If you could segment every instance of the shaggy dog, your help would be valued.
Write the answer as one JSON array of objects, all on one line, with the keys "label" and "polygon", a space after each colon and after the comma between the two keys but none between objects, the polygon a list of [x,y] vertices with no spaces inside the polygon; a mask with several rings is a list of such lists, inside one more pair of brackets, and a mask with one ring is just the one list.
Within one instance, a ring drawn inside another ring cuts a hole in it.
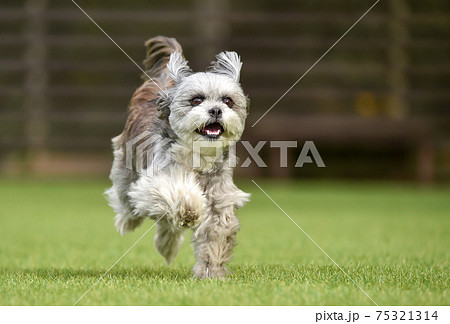
[{"label": "shaggy dog", "polygon": [[116,214],[115,226],[122,235],[140,225],[146,217],[156,221],[155,247],[168,264],[175,258],[182,243],[185,230],[189,228],[193,230],[192,241],[197,261],[193,269],[194,276],[200,278],[223,277],[229,273],[225,265],[231,259],[237,232],[240,226],[235,211],[248,201],[250,195],[238,189],[233,182],[232,175],[236,157],[232,148],[242,135],[248,110],[248,100],[239,83],[242,64],[236,52],[222,52],[216,56],[216,60],[206,72],[193,73],[183,56],[181,47],[175,39],[158,36],[146,42],[147,56],[144,62],[147,81],[133,94],[129,107],[127,121],[123,132],[112,140],[114,152],[114,160],[110,176],[113,186],[105,193]]}]

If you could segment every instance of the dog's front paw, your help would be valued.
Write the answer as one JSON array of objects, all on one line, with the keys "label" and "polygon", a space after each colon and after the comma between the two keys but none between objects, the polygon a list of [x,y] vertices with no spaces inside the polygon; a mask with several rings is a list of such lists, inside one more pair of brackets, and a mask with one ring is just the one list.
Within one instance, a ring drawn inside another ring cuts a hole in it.
[{"label": "dog's front paw", "polygon": [[197,262],[197,264],[193,267],[193,271],[194,277],[201,279],[216,278],[223,278],[231,274],[231,272],[223,265],[216,265],[218,266],[210,265],[201,262]]},{"label": "dog's front paw", "polygon": [[178,195],[179,199],[172,210],[172,216],[175,227],[189,228],[193,228],[201,222],[202,217],[205,213],[206,206],[207,204],[206,199],[202,193],[198,190],[188,190],[185,188],[179,189]]},{"label": "dog's front paw", "polygon": [[196,211],[188,210],[184,215],[180,215],[179,218],[179,224],[181,227],[190,228],[196,225],[199,219],[199,216]]}]

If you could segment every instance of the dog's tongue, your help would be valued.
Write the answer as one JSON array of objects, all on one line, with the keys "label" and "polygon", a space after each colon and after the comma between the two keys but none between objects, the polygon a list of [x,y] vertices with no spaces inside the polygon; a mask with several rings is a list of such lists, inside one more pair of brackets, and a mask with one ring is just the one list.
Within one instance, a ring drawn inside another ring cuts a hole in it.
[{"label": "dog's tongue", "polygon": [[218,123],[212,123],[214,124],[210,124],[204,127],[203,131],[208,135],[213,136],[217,136],[221,134],[222,132],[222,128],[220,124]]}]

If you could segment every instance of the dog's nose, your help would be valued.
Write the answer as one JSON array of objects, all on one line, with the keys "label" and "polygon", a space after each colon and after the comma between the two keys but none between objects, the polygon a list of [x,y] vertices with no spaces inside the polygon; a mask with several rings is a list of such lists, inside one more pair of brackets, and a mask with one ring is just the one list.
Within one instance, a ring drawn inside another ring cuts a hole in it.
[{"label": "dog's nose", "polygon": [[217,118],[221,116],[222,114],[222,110],[219,108],[213,108],[209,110],[209,114],[213,117]]}]

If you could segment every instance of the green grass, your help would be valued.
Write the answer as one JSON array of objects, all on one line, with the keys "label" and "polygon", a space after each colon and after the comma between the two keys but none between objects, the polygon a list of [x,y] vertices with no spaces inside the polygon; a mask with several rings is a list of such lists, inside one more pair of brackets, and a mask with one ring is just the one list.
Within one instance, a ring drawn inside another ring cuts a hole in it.
[{"label": "green grass", "polygon": [[[374,183],[281,182],[261,180],[257,182],[379,305],[449,305],[448,284],[450,229],[450,187],[423,187]],[[230,265],[233,274],[229,279],[200,281],[191,278],[190,269],[195,262],[190,244],[186,241],[173,265],[168,268],[153,247],[153,229],[80,301],[79,305],[373,305],[371,301],[251,182],[244,182],[240,187],[253,194],[252,201],[238,213],[242,224],[233,260]],[[148,221],[134,233],[121,237],[113,227],[113,213],[101,195],[109,183],[95,180],[40,181],[24,180],[1,180],[0,185],[0,305],[72,305],[153,223]]]}]

